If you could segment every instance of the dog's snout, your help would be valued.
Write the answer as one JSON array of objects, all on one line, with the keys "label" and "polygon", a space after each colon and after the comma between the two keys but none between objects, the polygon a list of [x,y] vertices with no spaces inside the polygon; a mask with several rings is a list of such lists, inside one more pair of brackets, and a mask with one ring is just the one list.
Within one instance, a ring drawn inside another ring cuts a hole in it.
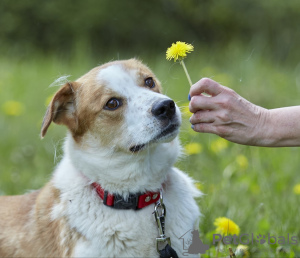
[{"label": "dog's snout", "polygon": [[162,120],[167,119],[172,119],[176,112],[176,108],[175,104],[173,100],[165,100],[154,103],[154,104],[152,108],[151,113],[157,118]]}]

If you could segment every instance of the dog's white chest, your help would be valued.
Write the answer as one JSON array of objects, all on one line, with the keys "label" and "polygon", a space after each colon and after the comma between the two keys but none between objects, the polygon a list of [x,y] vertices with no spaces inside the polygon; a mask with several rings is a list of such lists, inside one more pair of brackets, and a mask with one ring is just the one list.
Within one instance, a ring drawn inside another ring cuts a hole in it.
[{"label": "dog's white chest", "polygon": [[[82,190],[77,194],[73,192],[73,196],[64,195],[64,203],[58,204],[54,209],[54,214],[57,210],[56,216],[66,216],[70,227],[80,234],[81,237],[77,240],[73,250],[73,256],[78,257],[93,257],[97,256],[106,257],[159,257],[156,248],[156,239],[158,236],[158,228],[153,214],[154,210],[154,204],[137,211],[131,210],[118,210],[104,206],[96,193],[91,194],[91,189],[86,191]],[[183,172],[175,171],[172,177],[173,184],[167,190],[164,195],[164,201],[167,210],[166,217],[165,232],[167,236],[171,238],[172,246],[180,255],[184,252],[182,242],[179,238],[189,230],[193,229],[195,223],[199,217],[199,211],[196,202],[192,199],[190,188],[182,189],[178,189],[177,182],[186,183],[182,173]],[[61,208],[60,206],[67,207],[67,209]],[[75,195],[77,197],[72,199]]]},{"label": "dog's white chest", "polygon": [[79,240],[76,245],[74,251],[74,256],[81,257],[90,257],[94,256],[111,257],[137,257],[141,256],[152,257],[158,256],[155,250],[155,239],[157,235],[157,230],[152,212],[152,207],[150,207],[140,211],[126,211],[114,210],[111,208],[103,207],[103,212],[98,212],[101,214],[94,222],[86,220],[85,225],[88,229],[81,233],[86,237]]},{"label": "dog's white chest", "polygon": [[[156,239],[159,235],[157,226],[154,215],[154,203],[140,210],[118,210],[105,206],[93,187],[91,186],[71,164],[69,160],[65,158],[57,168],[54,178],[54,186],[60,190],[60,202],[53,207],[52,216],[53,220],[65,218],[68,223],[70,230],[77,232],[79,236],[72,247],[72,256],[79,257],[159,257],[156,249]],[[166,207],[166,213],[165,232],[166,236],[171,238],[172,246],[180,256],[184,252],[183,247],[183,243],[179,238],[188,231],[192,230],[199,218],[199,209],[193,197],[198,194],[191,179],[187,175],[175,168],[170,168],[166,174],[164,183],[163,194]],[[63,249],[66,243],[61,241]]]},{"label": "dog's white chest", "polygon": [[[98,217],[94,222],[86,220],[82,226],[87,228],[81,233],[85,236],[78,241],[74,250],[74,256],[79,257],[93,257],[97,256],[106,257],[158,257],[158,254],[156,250],[156,237],[158,237],[158,229],[154,218],[152,205],[144,210],[136,211],[119,211],[111,208],[103,207],[103,213],[99,212]],[[192,214],[188,214],[187,218],[183,218],[180,214],[169,214],[169,218],[166,218],[166,235],[171,237],[172,245],[180,254],[183,253],[182,244],[179,237],[188,230],[192,229],[194,220],[190,219]],[[187,207],[181,207],[184,209]]]},{"label": "dog's white chest", "polygon": [[133,210],[119,210],[103,205],[102,201],[98,195],[91,188],[87,187],[71,194],[66,193],[63,197],[63,201],[55,206],[53,210],[53,219],[61,217],[66,217],[70,228],[78,232],[80,236],[73,248],[73,256],[78,257],[93,257],[97,256],[106,257],[138,257],[142,256],[153,257],[157,256],[155,248],[155,240],[158,234],[158,230],[156,224],[153,213],[154,209],[154,204],[137,211]]}]

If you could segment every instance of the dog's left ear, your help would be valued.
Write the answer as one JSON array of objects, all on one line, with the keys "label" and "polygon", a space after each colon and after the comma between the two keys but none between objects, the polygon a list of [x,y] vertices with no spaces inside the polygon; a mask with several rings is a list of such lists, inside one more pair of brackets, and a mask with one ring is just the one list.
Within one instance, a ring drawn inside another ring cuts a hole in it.
[{"label": "dog's left ear", "polygon": [[45,115],[43,121],[41,129],[41,138],[45,138],[44,137],[52,121],[57,124],[63,124],[67,126],[71,131],[76,130],[77,126],[76,112],[75,95],[75,90],[77,87],[77,82],[68,82],[55,94],[51,102],[48,107]]}]

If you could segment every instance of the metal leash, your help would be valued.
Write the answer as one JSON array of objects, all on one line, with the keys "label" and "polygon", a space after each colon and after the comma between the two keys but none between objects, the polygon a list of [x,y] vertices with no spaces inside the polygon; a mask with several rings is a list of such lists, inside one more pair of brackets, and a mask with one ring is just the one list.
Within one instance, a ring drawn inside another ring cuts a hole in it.
[{"label": "metal leash", "polygon": [[168,258],[172,257],[174,258],[178,258],[178,256],[176,252],[171,246],[171,242],[170,237],[166,237],[165,232],[165,226],[166,208],[163,202],[163,196],[162,189],[160,189],[160,198],[159,200],[156,204],[154,208],[154,214],[157,225],[158,226],[159,236],[156,240],[156,245],[157,251],[160,255],[160,258]]}]

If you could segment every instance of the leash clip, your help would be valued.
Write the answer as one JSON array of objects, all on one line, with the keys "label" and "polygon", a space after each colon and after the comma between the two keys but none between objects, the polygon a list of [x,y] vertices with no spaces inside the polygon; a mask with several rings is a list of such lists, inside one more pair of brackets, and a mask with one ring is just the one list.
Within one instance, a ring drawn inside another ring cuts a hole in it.
[{"label": "leash clip", "polygon": [[156,204],[154,208],[154,214],[157,225],[158,226],[159,236],[160,237],[156,238],[156,244],[157,252],[160,253],[160,252],[168,243],[171,247],[171,242],[170,237],[166,237],[165,234],[165,222],[166,210],[165,206],[163,202],[162,190],[160,190],[160,199]]}]

